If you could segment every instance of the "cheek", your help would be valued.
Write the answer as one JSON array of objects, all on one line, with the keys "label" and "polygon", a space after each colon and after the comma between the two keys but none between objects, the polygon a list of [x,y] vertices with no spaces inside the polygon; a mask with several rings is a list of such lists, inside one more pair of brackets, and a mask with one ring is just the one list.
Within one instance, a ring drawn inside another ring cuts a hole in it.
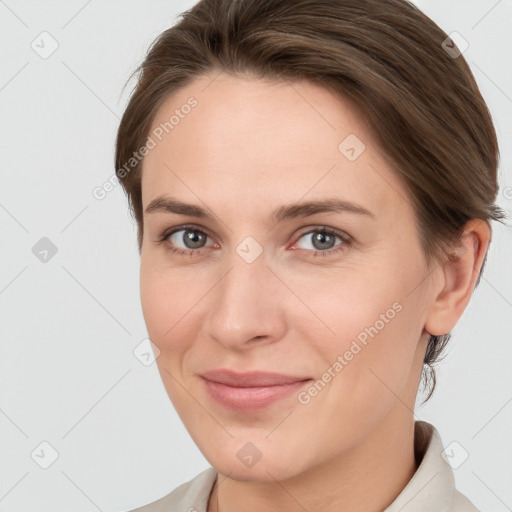
[{"label": "cheek", "polygon": [[317,339],[316,350],[322,353],[323,359],[333,364],[337,361],[343,365],[343,374],[357,380],[368,377],[369,373],[368,368],[375,367],[375,372],[384,370],[393,374],[409,359],[414,348],[412,332],[414,324],[410,317],[407,305],[396,299],[397,295],[381,290],[371,289],[365,291],[361,289],[352,293],[340,292],[337,296],[312,298],[310,303],[329,329],[321,336],[313,335],[313,321],[302,320],[304,339]]},{"label": "cheek", "polygon": [[[363,275],[360,269],[350,273],[344,271],[341,277],[316,277],[314,284],[304,277],[294,283],[296,289],[302,290],[301,298],[308,306],[310,314],[305,314],[303,308],[298,308],[293,320],[294,327],[299,330],[301,339],[308,340],[324,365],[317,368],[320,377],[322,371],[337,375],[331,379],[336,389],[349,400],[368,402],[384,395],[390,397],[403,386],[409,374],[422,328],[422,305],[417,304],[419,293],[408,294],[412,287],[408,284],[415,281],[413,272],[399,279],[385,278],[389,273],[367,267]],[[377,275],[372,279],[375,270]]]},{"label": "cheek", "polygon": [[151,268],[143,260],[141,265],[140,276],[140,296],[143,315],[148,333],[153,342],[161,348],[159,341],[162,335],[169,329],[172,324],[172,319],[165,314],[169,309],[168,299],[167,295],[168,291],[162,286],[162,282],[158,278],[158,273]]},{"label": "cheek", "polygon": [[208,291],[200,289],[200,285],[196,282],[191,286],[190,280],[181,280],[176,278],[177,274],[161,268],[142,264],[140,278],[140,295],[143,314],[148,334],[153,343],[159,348],[160,352],[156,362],[162,381],[170,399],[180,414],[184,415],[191,405],[189,395],[184,390],[182,370],[187,361],[189,351],[197,337],[196,329],[201,327],[200,298]]},{"label": "cheek", "polygon": [[196,284],[187,287],[184,282],[172,278],[172,273],[159,267],[143,263],[141,267],[140,278],[140,294],[142,310],[148,333],[153,342],[157,344],[161,350],[167,350],[172,339],[180,339],[175,334],[181,329],[180,321],[190,309],[192,304],[198,300],[195,296],[199,293]]},{"label": "cheek", "polygon": [[153,264],[148,261],[142,261],[140,273],[140,295],[143,314],[149,338],[160,348],[160,356],[157,360],[157,364],[165,364],[165,366],[176,366],[184,356],[185,352],[192,347],[200,336],[200,331],[207,313],[208,303],[208,292],[216,282],[205,275],[199,276],[197,272],[187,272],[182,269],[174,270],[159,264]]},{"label": "cheek", "polygon": [[[326,445],[339,447],[340,439],[353,439],[363,438],[398,404],[405,403],[404,394],[408,388],[415,349],[414,329],[405,307],[382,307],[372,302],[372,306],[359,307],[354,315],[349,308],[340,314],[336,326],[336,336],[324,337],[314,348],[314,359],[328,362],[317,367],[317,380],[311,388],[305,390],[308,396],[301,396],[301,403],[306,403],[303,412],[318,430],[318,417],[326,426],[322,429]],[[387,324],[380,316],[381,312],[388,320]]]}]

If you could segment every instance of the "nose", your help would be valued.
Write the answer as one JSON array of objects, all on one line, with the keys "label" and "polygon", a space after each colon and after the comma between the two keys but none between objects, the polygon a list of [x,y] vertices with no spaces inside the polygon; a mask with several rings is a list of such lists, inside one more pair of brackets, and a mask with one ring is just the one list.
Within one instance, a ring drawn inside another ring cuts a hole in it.
[{"label": "nose", "polygon": [[209,294],[210,305],[204,325],[208,336],[226,348],[241,351],[251,348],[257,340],[259,346],[277,341],[283,337],[287,327],[285,287],[269,268],[263,254],[254,262],[248,263],[241,258],[238,254],[234,253],[222,278]]}]

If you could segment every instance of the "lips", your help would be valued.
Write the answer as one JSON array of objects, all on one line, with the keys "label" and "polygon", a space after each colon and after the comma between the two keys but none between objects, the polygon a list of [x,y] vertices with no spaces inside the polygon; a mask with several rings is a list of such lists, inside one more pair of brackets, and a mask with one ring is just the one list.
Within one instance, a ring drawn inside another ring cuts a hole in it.
[{"label": "lips", "polygon": [[256,371],[244,373],[237,373],[230,370],[215,370],[201,374],[210,397],[223,406],[233,411],[246,413],[259,411],[278,401],[297,393],[312,379],[267,372],[260,372]]},{"label": "lips", "polygon": [[200,375],[204,378],[211,381],[235,387],[254,387],[271,386],[289,384],[307,380],[310,380],[310,377],[296,377],[277,373],[256,371],[240,373],[225,369],[207,371]]}]

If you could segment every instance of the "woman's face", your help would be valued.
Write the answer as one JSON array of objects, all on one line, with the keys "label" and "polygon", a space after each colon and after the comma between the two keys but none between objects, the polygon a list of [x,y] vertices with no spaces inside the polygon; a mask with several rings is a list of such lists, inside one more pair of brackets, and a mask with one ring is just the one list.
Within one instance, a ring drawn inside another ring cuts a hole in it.
[{"label": "woman's face", "polygon": [[[433,291],[407,191],[381,156],[362,118],[353,108],[324,89],[307,82],[276,83],[222,76],[206,75],[168,98],[156,114],[150,134],[153,141],[143,163],[142,194],[144,211],[157,197],[162,199],[145,215],[140,278],[142,307],[149,335],[160,352],[157,362],[164,385],[182,421],[203,454],[218,472],[240,480],[284,479],[341,456],[383,428],[388,433],[411,420],[428,336],[424,328]],[[235,389],[206,382],[200,375],[219,368],[237,372],[266,371],[309,380],[272,389]],[[333,207],[333,201],[351,202],[352,208]],[[209,390],[232,395],[220,402]],[[278,389],[283,394],[277,399],[265,399]],[[331,200],[324,208],[314,204]],[[161,205],[172,199],[174,207]]]}]

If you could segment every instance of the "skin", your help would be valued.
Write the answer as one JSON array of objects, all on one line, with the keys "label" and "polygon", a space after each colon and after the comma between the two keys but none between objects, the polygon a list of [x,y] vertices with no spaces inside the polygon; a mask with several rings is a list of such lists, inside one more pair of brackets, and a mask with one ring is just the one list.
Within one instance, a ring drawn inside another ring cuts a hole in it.
[{"label": "skin", "polygon": [[[468,222],[456,258],[429,269],[420,245],[415,215],[404,184],[385,162],[363,119],[347,101],[342,101],[323,88],[307,82],[271,82],[217,73],[203,76],[168,97],[155,116],[151,130],[164,122],[193,95],[199,104],[147,154],[143,162],[142,195],[144,210],[155,197],[165,195],[205,208],[215,217],[213,221],[174,213],[156,212],[145,214],[140,276],[141,302],[149,336],[160,351],[157,363],[164,385],[182,421],[202,453],[219,474],[208,503],[208,512],[261,511],[380,511],[393,502],[417,469],[414,453],[414,408],[428,336],[449,332],[460,318],[470,299],[490,238],[489,226],[479,219]],[[210,397],[199,374],[209,369],[230,368],[238,371],[263,370],[319,379],[365,328],[371,326],[397,302],[402,308],[332,379],[308,404],[301,404],[295,394],[257,413],[238,413],[225,408]],[[274,223],[270,213],[281,205],[336,196],[357,203],[372,211],[375,217],[348,212],[321,213]],[[208,235],[199,251],[183,243],[184,230],[162,242],[157,242],[166,229],[190,223]],[[313,236],[325,226],[352,236],[352,243],[335,253],[345,242],[336,237],[334,247],[313,245]],[[247,236],[252,236],[264,250],[254,262],[248,264],[235,250]],[[365,143],[365,150],[352,162],[337,147],[351,133]],[[241,463],[236,453],[250,441],[263,455],[251,468]],[[180,255],[170,251],[172,246],[195,254]]]}]

